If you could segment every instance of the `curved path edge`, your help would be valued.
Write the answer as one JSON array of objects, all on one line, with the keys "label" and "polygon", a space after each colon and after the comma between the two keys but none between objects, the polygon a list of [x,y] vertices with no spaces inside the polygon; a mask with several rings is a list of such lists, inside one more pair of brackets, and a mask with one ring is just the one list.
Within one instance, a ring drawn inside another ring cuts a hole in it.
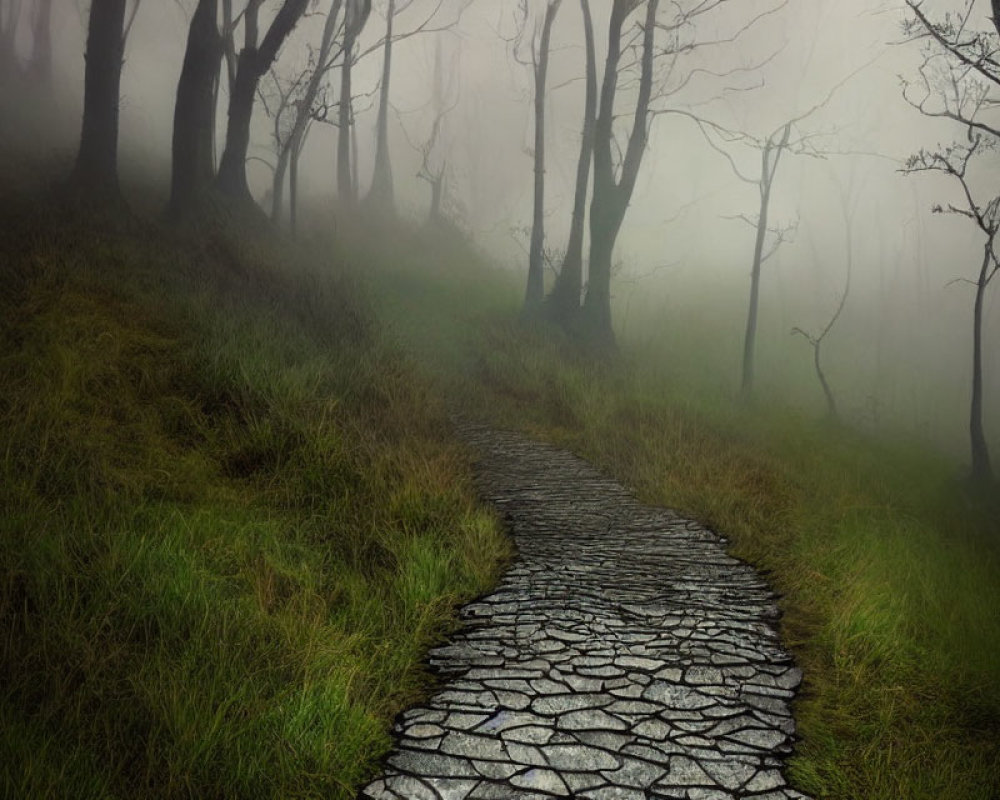
[{"label": "curved path edge", "polygon": [[461,609],[462,627],[429,657],[444,683],[426,703],[399,716],[384,771],[359,794],[372,800],[452,800],[537,799],[569,796],[599,800],[809,799],[787,785],[783,769],[793,743],[794,725],[790,704],[802,676],[780,643],[776,627],[778,612],[772,592],[752,568],[725,552],[725,539],[670,510],[642,505],[620,485],[572,454],[514,433],[462,422],[458,431],[473,449],[479,493],[499,510],[514,541],[518,555],[493,592]]}]

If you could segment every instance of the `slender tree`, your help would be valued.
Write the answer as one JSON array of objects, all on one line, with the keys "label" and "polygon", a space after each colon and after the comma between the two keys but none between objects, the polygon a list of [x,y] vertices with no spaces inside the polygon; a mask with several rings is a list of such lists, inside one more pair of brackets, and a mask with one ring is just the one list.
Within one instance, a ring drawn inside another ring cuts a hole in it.
[{"label": "slender tree", "polygon": [[633,192],[647,141],[647,131],[652,93],[656,18],[659,0],[647,0],[641,35],[639,80],[631,127],[618,178],[613,157],[615,107],[623,50],[622,46],[623,28],[627,19],[642,3],[632,0],[614,0],[609,25],[607,53],[594,138],[594,185],[590,213],[590,275],[582,316],[582,334],[589,344],[599,349],[613,349],[615,345],[611,314],[611,271],[614,246]]},{"label": "slender tree", "polygon": [[[743,131],[734,131],[682,109],[670,109],[666,112],[694,120],[708,144],[725,158],[735,176],[743,182],[756,188],[758,196],[758,211],[755,217],[741,214],[736,217],[750,224],[755,232],[751,263],[751,282],[743,347],[741,378],[741,396],[749,400],[753,391],[761,277],[762,266],[791,235],[798,223],[772,227],[769,221],[770,209],[778,168],[785,152],[823,158],[825,154],[816,143],[826,135],[802,129],[804,122],[826,106],[844,84],[868,65],[862,65],[833,86],[822,100],[804,112],[786,119],[764,136],[756,136]],[[743,170],[726,147],[736,145],[758,153],[760,168],[753,173]]]},{"label": "slender tree", "polygon": [[907,161],[903,171],[910,174],[928,172],[943,174],[951,179],[959,190],[960,201],[935,205],[934,212],[958,215],[968,220],[982,239],[982,255],[975,279],[963,281],[974,286],[972,325],[972,372],[969,423],[972,481],[979,486],[991,486],[995,480],[983,423],[983,318],[987,288],[1000,269],[995,243],[1000,229],[1000,195],[979,189],[987,176],[979,176],[995,162],[1000,140],[1000,130],[989,114],[1000,99],[1000,66],[995,58],[1000,46],[1000,0],[992,0],[991,30],[977,29],[970,24],[973,0],[968,0],[963,10],[933,21],[916,0],[906,0],[911,15],[903,27],[909,39],[924,43],[924,56],[917,81],[904,82],[903,97],[924,116],[951,120],[963,128],[963,141],[919,151]]},{"label": "slender tree", "polygon": [[309,0],[284,0],[262,41],[258,43],[259,30],[258,17],[263,0],[248,0],[243,20],[244,30],[244,45],[239,55],[230,98],[226,143],[220,164],[216,184],[221,193],[240,202],[252,203],[246,173],[246,162],[250,138],[250,126],[255,98],[259,82],[276,58],[280,48],[305,11]]},{"label": "slender tree", "polygon": [[216,92],[224,43],[217,26],[218,0],[199,0],[190,24],[184,60],[177,88],[173,128],[171,197],[168,212],[175,220],[195,211],[200,204],[198,199],[210,189],[215,175],[214,148]]},{"label": "slender tree", "polygon": [[38,0],[34,8],[34,16],[32,22],[32,48],[29,66],[29,73],[37,85],[47,86],[51,84],[53,64],[52,41],[52,0]]},{"label": "slender tree", "polygon": [[337,34],[344,22],[341,16],[344,0],[331,0],[324,24],[319,46],[315,53],[314,62],[300,78],[303,89],[291,106],[293,117],[289,132],[286,137],[278,137],[278,157],[274,177],[272,197],[272,218],[278,220],[282,212],[286,172],[288,172],[290,225],[293,232],[297,229],[298,173],[298,163],[315,111],[316,102],[325,79],[344,49],[338,44]]},{"label": "slender tree", "polygon": [[516,40],[514,51],[515,56],[521,61],[520,48],[526,45],[530,53],[524,62],[531,66],[533,81],[534,135],[533,160],[533,216],[530,240],[528,274],[523,309],[525,316],[533,317],[539,315],[544,299],[544,205],[545,183],[545,127],[546,85],[550,52],[551,31],[562,0],[547,0],[543,17],[532,28],[528,0],[521,0],[519,34]]},{"label": "slender tree", "polygon": [[792,126],[790,122],[784,124],[766,138],[761,149],[761,163],[760,174],[756,181],[759,195],[759,209],[755,227],[756,231],[751,270],[751,284],[743,351],[741,390],[744,397],[749,397],[752,391],[754,378],[754,362],[758,316],[761,269],[762,265],[782,241],[780,233],[776,240],[776,246],[769,253],[765,253],[765,243],[769,229],[768,219],[774,181],[782,155],[788,147]]},{"label": "slender tree", "polygon": [[588,191],[593,153],[594,129],[597,101],[596,53],[592,18],[589,0],[580,0],[583,19],[586,60],[585,65],[585,102],[580,149],[577,165],[574,199],[567,249],[553,288],[547,299],[546,312],[549,319],[567,329],[573,328],[579,314],[583,281],[583,251]]},{"label": "slender tree", "polygon": [[366,24],[371,12],[371,0],[346,0],[346,15],[343,48],[344,52],[342,64],[338,110],[337,171],[338,196],[347,207],[353,206],[357,198],[353,173],[351,152],[353,119],[352,94],[352,75],[357,41]]},{"label": "slender tree", "polygon": [[16,41],[23,8],[23,0],[0,0],[0,77],[17,73],[20,69],[16,53]]},{"label": "slender tree", "polygon": [[432,26],[445,4],[445,0],[438,0],[420,24],[402,33],[395,33],[394,18],[413,6],[413,0],[387,0],[386,11],[386,34],[382,40],[359,54],[360,59],[381,47],[383,51],[383,63],[379,88],[379,103],[376,124],[376,143],[372,182],[366,201],[379,213],[392,212],[394,204],[394,190],[389,141],[388,111],[391,105],[390,94],[394,45],[401,40],[427,33],[438,33],[453,28],[460,20],[472,0],[451,0],[447,7],[454,11],[454,16],[440,25]]},{"label": "slender tree", "polygon": [[92,0],[89,17],[86,51],[84,108],[80,144],[71,184],[82,194],[103,201],[120,201],[118,169],[119,101],[125,39],[126,0]]},{"label": "slender tree", "polygon": [[427,221],[427,227],[448,226],[449,222],[444,207],[447,193],[448,155],[449,144],[445,136],[445,124],[447,116],[458,104],[458,79],[459,72],[457,54],[451,69],[445,70],[441,35],[435,42],[434,69],[432,84],[433,88],[430,107],[433,114],[430,129],[426,138],[418,144],[411,137],[400,116],[400,128],[407,141],[421,155],[421,166],[417,173],[418,178],[428,183],[430,190],[430,200]]},{"label": "slender tree", "polygon": [[[801,336],[809,343],[813,350],[814,368],[826,401],[828,419],[835,420],[839,417],[834,394],[822,366],[821,353],[822,345],[842,315],[849,294],[854,264],[854,221],[856,209],[854,186],[854,174],[852,170],[850,182],[846,188],[840,185],[840,205],[842,218],[844,225],[844,250],[845,272],[844,287],[833,313],[824,328],[817,335],[798,326],[792,329],[792,334]],[[819,258],[814,242],[810,237],[810,244],[813,249],[814,260],[818,262]]]},{"label": "slender tree", "polygon": [[382,79],[380,85],[378,116],[376,124],[376,149],[372,183],[368,198],[372,205],[383,211],[391,210],[394,202],[394,192],[389,145],[388,120],[393,42],[393,23],[397,10],[396,0],[387,0],[386,13],[386,32],[383,53]]}]

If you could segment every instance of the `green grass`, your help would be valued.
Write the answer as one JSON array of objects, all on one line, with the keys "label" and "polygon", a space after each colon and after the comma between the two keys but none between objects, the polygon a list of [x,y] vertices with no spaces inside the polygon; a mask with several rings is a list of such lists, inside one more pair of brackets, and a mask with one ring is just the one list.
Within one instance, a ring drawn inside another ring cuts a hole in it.
[{"label": "green grass", "polygon": [[[320,238],[303,246],[219,235],[183,242],[152,226],[82,227],[40,216],[6,214],[0,237],[0,459],[0,794],[21,797],[351,797],[385,750],[391,717],[427,689],[420,659],[451,623],[454,604],[489,587],[507,551],[492,519],[474,504],[466,463],[447,433],[447,407],[480,414],[572,448],[630,485],[647,501],[671,505],[726,533],[736,552],[762,569],[782,596],[782,633],[807,675],[797,708],[801,739],[790,769],[795,786],[819,798],[989,800],[1000,794],[1000,559],[996,523],[965,502],[952,461],[906,442],[878,441],[796,412],[774,399],[752,406],[734,404],[724,388],[730,382],[676,325],[665,342],[625,348],[619,363],[592,363],[550,330],[524,330],[514,323],[521,291],[519,276],[490,268],[458,238],[392,227],[331,248]],[[370,284],[370,303],[344,264]]]},{"label": "green grass", "polygon": [[635,489],[644,500],[676,507],[728,535],[734,552],[762,569],[781,596],[783,636],[806,675],[796,708],[801,738],[789,772],[794,785],[818,798],[986,800],[1000,796],[1000,533],[995,510],[970,506],[957,479],[959,471],[950,460],[904,441],[877,441],[843,427],[812,419],[772,399],[751,407],[733,402],[724,389],[726,376],[711,372],[711,362],[693,357],[683,337],[633,350],[627,344],[618,364],[589,362],[551,330],[525,330],[516,325],[520,276],[475,266],[476,255],[456,246],[429,256],[413,241],[383,245],[376,261],[393,266],[376,278],[385,315],[408,332],[413,352],[431,365],[455,404],[576,450]]},{"label": "green grass", "polygon": [[180,242],[155,227],[138,222],[115,229],[64,222],[49,212],[6,212],[0,239],[0,599],[0,795],[7,797],[352,797],[387,747],[391,717],[426,691],[429,680],[421,665],[427,649],[452,623],[455,604],[490,587],[507,550],[492,518],[475,504],[464,456],[449,439],[444,407],[428,385],[374,326],[368,303],[337,259],[262,240],[241,243],[221,233],[203,242]]}]

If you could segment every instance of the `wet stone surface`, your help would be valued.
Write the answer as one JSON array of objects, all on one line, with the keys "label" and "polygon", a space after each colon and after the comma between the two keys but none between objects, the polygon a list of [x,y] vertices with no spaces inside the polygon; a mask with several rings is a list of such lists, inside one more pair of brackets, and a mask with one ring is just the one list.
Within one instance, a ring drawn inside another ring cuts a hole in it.
[{"label": "wet stone surface", "polygon": [[447,644],[432,651],[430,660],[445,682],[425,706],[403,713],[395,728],[396,744],[381,775],[361,792],[361,798],[437,800],[572,797],[600,800],[701,800],[805,798],[787,786],[781,770],[795,731],[789,705],[800,679],[773,626],[778,614],[768,587],[751,568],[726,554],[722,537],[668,510],[642,505],[617,484],[571,454],[511,433],[463,424],[461,432],[476,451],[479,491],[503,514],[519,554],[493,593],[462,609],[463,628]]}]

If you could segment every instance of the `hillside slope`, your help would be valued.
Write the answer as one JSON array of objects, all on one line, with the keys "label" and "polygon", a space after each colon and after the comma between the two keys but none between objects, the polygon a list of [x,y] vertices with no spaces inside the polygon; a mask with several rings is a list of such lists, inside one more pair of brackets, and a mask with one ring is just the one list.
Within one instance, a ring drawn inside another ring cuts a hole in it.
[{"label": "hillside slope", "polygon": [[334,256],[307,254],[282,242],[225,235],[185,243],[149,224],[67,224],[49,209],[7,210],[0,238],[0,577],[0,790],[5,797],[351,797],[387,745],[388,724],[428,683],[421,661],[428,646],[451,624],[454,605],[490,586],[508,547],[490,516],[475,504],[463,455],[450,441],[441,404],[404,358],[377,330],[363,296]]}]

